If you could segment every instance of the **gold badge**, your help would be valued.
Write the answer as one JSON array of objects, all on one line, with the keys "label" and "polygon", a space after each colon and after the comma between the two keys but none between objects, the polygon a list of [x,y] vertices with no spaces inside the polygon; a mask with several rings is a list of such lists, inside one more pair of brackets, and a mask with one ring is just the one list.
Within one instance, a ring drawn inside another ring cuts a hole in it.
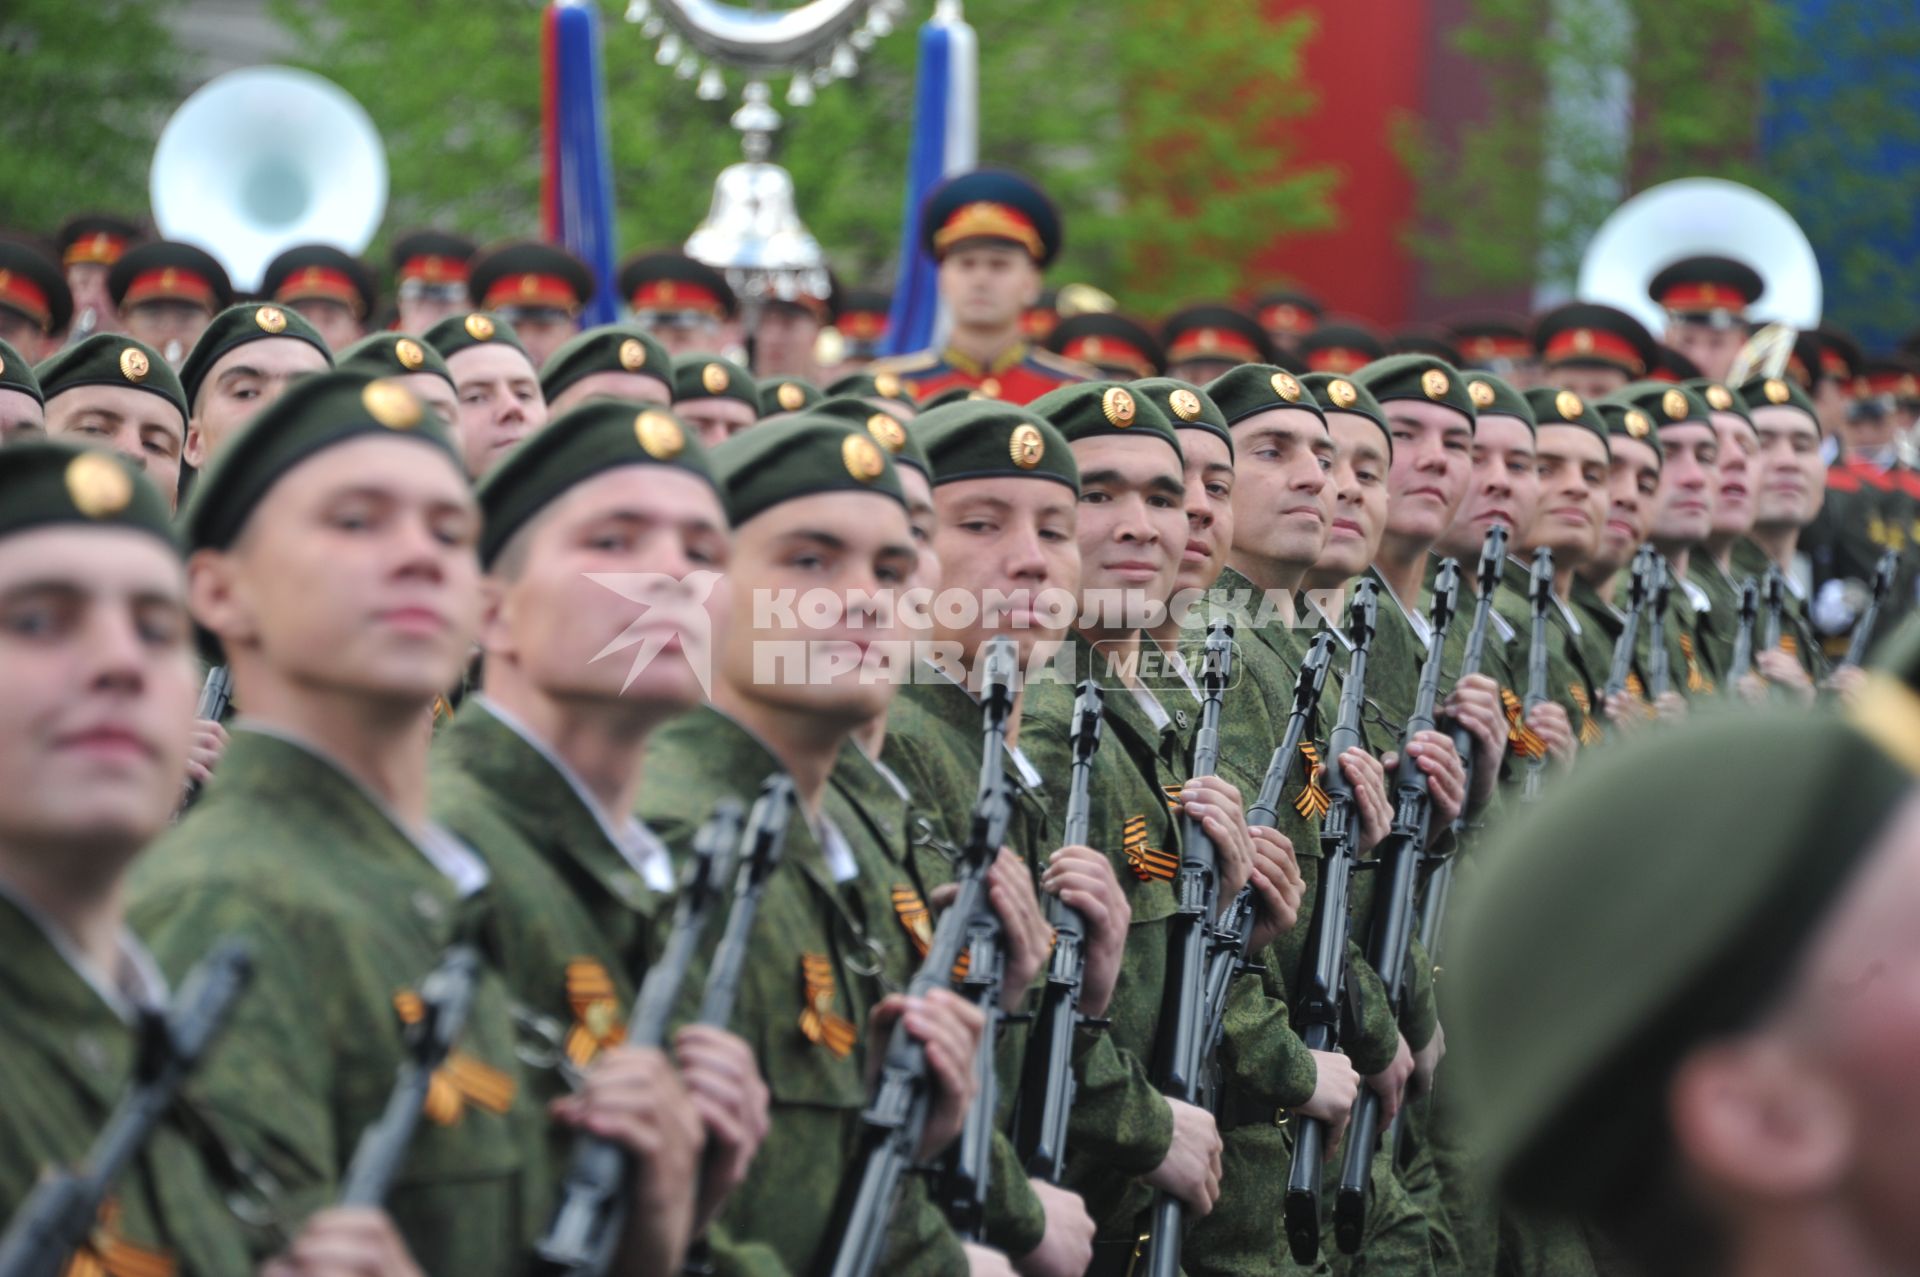
[{"label": "gold badge", "polygon": [[1078,354],[1088,363],[1096,360],[1105,352],[1104,343],[1098,336],[1092,336],[1085,339],[1082,343]]},{"label": "gold badge", "polygon": [[1575,351],[1581,353],[1589,353],[1594,349],[1595,343],[1594,336],[1591,330],[1582,328],[1575,331],[1572,336],[1572,346]]},{"label": "gold badge", "polygon": [[633,371],[640,369],[646,364],[647,355],[644,345],[636,339],[629,338],[622,341],[617,353],[618,362],[624,370]]},{"label": "gold badge", "polygon": [[1578,394],[1569,390],[1562,390],[1555,397],[1555,409],[1564,418],[1570,421],[1582,417],[1585,406]]},{"label": "gold badge", "polygon": [[1483,410],[1493,405],[1496,397],[1493,387],[1487,382],[1480,380],[1474,380],[1469,383],[1469,396],[1477,410]]},{"label": "gold badge", "polygon": [[1282,371],[1271,375],[1270,385],[1276,395],[1285,402],[1296,403],[1300,400],[1302,389],[1298,381],[1292,374]]},{"label": "gold badge", "polygon": [[906,444],[906,431],[896,419],[885,413],[873,413],[866,421],[867,432],[891,454],[899,454]]},{"label": "gold badge", "polygon": [[1337,408],[1351,408],[1357,401],[1357,390],[1350,382],[1339,379],[1328,382],[1327,389],[1328,396]]},{"label": "gold badge", "polygon": [[481,314],[470,314],[465,321],[464,326],[469,336],[477,341],[487,341],[492,339],[495,333],[495,325],[489,317]]},{"label": "gold badge", "polygon": [[369,415],[380,425],[397,430],[410,429],[419,424],[422,418],[422,408],[418,398],[395,381],[382,379],[371,382],[362,391],[363,404]]},{"label": "gold badge", "polygon": [[1679,421],[1687,415],[1687,399],[1683,392],[1677,389],[1670,389],[1662,395],[1661,407],[1664,414],[1671,420]]},{"label": "gold badge", "polygon": [[780,407],[789,412],[798,411],[805,403],[805,393],[799,385],[790,382],[781,385],[776,392],[776,398]]},{"label": "gold badge", "polygon": [[1010,457],[1014,464],[1023,469],[1031,469],[1037,466],[1044,456],[1045,444],[1041,432],[1031,424],[1021,423],[1011,433],[1009,443]]},{"label": "gold badge", "polygon": [[730,383],[730,379],[727,369],[718,363],[708,363],[702,369],[701,382],[705,390],[711,395],[717,395],[726,391]]},{"label": "gold badge", "polygon": [[1119,387],[1112,387],[1104,393],[1101,402],[1102,412],[1108,422],[1116,428],[1126,428],[1133,423],[1136,413],[1136,405],[1132,396],[1126,389]]},{"label": "gold badge", "polygon": [[1723,385],[1716,383],[1706,387],[1705,396],[1711,408],[1721,411],[1730,410],[1733,406],[1733,397],[1730,391]]},{"label": "gold badge", "polygon": [[69,497],[78,511],[87,518],[105,518],[126,509],[134,494],[133,480],[122,466],[101,453],[89,452],[72,459],[67,466],[64,478]]},{"label": "gold badge", "polygon": [[1421,384],[1423,392],[1430,399],[1439,400],[1445,397],[1451,386],[1446,374],[1438,369],[1430,369],[1421,376]]},{"label": "gold badge", "polygon": [[641,413],[635,419],[636,438],[643,450],[657,460],[668,460],[679,454],[685,446],[685,436],[681,427],[673,418],[662,412],[649,410]]},{"label": "gold badge", "polygon": [[1770,378],[1764,383],[1763,390],[1764,394],[1769,403],[1776,405],[1787,403],[1791,397],[1789,388],[1785,382],[1776,378]]},{"label": "gold badge", "polygon": [[260,329],[271,334],[277,334],[284,331],[287,325],[285,314],[279,308],[272,306],[260,306],[255,313],[255,322]]},{"label": "gold badge", "polygon": [[1627,434],[1634,439],[1643,439],[1651,433],[1652,427],[1651,419],[1644,413],[1636,409],[1625,412],[1624,423]]},{"label": "gold badge", "polygon": [[863,483],[871,482],[882,474],[885,468],[885,459],[883,453],[870,437],[864,434],[849,434],[844,438],[841,451],[845,467],[851,476]]},{"label": "gold badge", "polygon": [[129,346],[124,348],[119,358],[119,369],[128,381],[136,383],[143,382],[150,372],[150,362],[146,354],[137,348]]},{"label": "gold badge", "polygon": [[408,338],[400,338],[395,345],[395,356],[399,363],[409,371],[419,369],[425,363],[425,355],[421,345]]},{"label": "gold badge", "polygon": [[890,398],[899,396],[901,389],[900,381],[896,375],[888,372],[883,372],[875,375],[874,379],[876,392],[881,396]]},{"label": "gold badge", "polygon": [[1197,394],[1182,388],[1173,391],[1169,399],[1170,406],[1177,418],[1184,422],[1191,422],[1197,419],[1201,412],[1201,404]]}]

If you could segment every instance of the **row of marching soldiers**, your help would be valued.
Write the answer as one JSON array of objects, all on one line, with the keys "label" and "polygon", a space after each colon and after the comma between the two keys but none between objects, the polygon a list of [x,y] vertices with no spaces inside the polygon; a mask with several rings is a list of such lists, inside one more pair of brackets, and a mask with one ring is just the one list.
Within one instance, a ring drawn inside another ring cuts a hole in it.
[{"label": "row of marching soldiers", "polygon": [[[180,509],[138,441],[19,438],[0,448],[0,1076],[0,1273],[929,1273],[1604,1272],[1623,1261],[1725,1269],[1797,1219],[1795,1272],[1897,1268],[1908,1067],[1889,1046],[1908,960],[1883,923],[1915,895],[1879,835],[1920,761],[1920,697],[1858,664],[1875,621],[1832,669],[1787,578],[1824,479],[1815,407],[1790,381],[1628,385],[1598,401],[1400,354],[1340,375],[1241,363],[1211,380],[1071,381],[1023,406],[968,397],[918,410],[880,385],[710,432],[694,416],[745,373],[715,358],[673,362],[636,329],[596,329],[538,382],[506,321],[476,312],[313,369],[260,367],[306,341],[294,315],[252,304],[220,315],[174,377],[151,347],[102,333],[31,370],[50,420],[187,419],[236,367],[270,389],[206,443]],[[524,403],[640,373],[672,396],[614,380],[486,447],[431,399],[478,355]],[[960,201],[937,250],[1034,255],[1026,225]]]}]

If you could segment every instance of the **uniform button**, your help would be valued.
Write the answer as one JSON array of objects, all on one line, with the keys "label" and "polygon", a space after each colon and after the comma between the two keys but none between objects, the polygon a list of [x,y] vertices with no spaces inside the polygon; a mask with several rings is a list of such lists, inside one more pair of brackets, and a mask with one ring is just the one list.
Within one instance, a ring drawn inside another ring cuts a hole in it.
[{"label": "uniform button", "polygon": [[422,917],[430,921],[438,921],[444,911],[441,902],[430,892],[424,889],[418,889],[411,895],[411,903],[415,911]]}]

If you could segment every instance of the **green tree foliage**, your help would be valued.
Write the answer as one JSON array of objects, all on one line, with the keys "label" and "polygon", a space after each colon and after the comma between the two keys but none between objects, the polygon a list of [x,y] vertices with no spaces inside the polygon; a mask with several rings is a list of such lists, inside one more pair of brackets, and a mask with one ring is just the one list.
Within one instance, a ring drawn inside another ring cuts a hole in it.
[{"label": "green tree foliage", "polygon": [[158,131],[180,96],[182,63],[164,18],[178,0],[7,0],[0,7],[0,225],[49,234],[69,215],[83,210],[138,211],[146,207],[147,174]]}]

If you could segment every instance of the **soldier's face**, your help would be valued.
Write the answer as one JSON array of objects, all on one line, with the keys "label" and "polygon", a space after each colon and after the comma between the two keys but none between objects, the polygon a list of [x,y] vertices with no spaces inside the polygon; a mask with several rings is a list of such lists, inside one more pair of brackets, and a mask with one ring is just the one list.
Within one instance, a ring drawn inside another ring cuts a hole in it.
[{"label": "soldier's face", "polygon": [[137,465],[171,503],[176,501],[186,426],[179,413],[162,396],[129,386],[81,386],[54,396],[45,409],[48,435],[118,452]]},{"label": "soldier's face", "polygon": [[294,378],[329,368],[328,358],[304,340],[281,337],[265,338],[238,346],[214,362],[203,380],[194,404],[184,451],[186,461],[197,468],[204,466],[222,444],[264,408],[279,399]]},{"label": "soldier's face", "polygon": [[1700,323],[1676,322],[1668,327],[1665,337],[1665,344],[1691,360],[1706,378],[1724,382],[1747,335],[1745,328],[1738,325],[1722,328]]},{"label": "soldier's face", "polygon": [[1082,613],[1104,608],[1108,622],[1101,629],[1128,630],[1149,623],[1152,606],[1169,600],[1188,535],[1184,480],[1180,460],[1162,438],[1099,436],[1072,443],[1083,486],[1078,506],[1077,532],[1081,561],[1081,592],[1094,606],[1082,606]]},{"label": "soldier's face", "polygon": [[1712,532],[1714,537],[1730,539],[1746,535],[1752,528],[1754,517],[1753,467],[1758,447],[1755,431],[1745,419],[1734,413],[1716,412],[1711,415],[1718,443],[1718,483],[1714,505]]},{"label": "soldier's face", "polygon": [[[91,886],[164,828],[181,795],[196,691],[183,573],[176,555],[150,534],[123,529],[66,525],[0,537],[0,847],[74,852],[45,859],[33,869]],[[109,864],[88,853],[109,849],[121,854]]]},{"label": "soldier's face", "polygon": [[648,318],[636,315],[635,319],[675,358],[688,354],[720,350],[728,344],[721,322],[717,318],[690,312],[675,312]]},{"label": "soldier's face", "polygon": [[814,349],[821,330],[821,322],[814,312],[801,306],[784,303],[775,303],[764,307],[754,332],[754,372],[757,377],[792,376],[810,378],[818,373],[814,361]]},{"label": "soldier's face", "polygon": [[[1167,375],[1202,386],[1238,366],[1240,362],[1230,359],[1189,359],[1170,365]],[[1134,371],[1121,374],[1122,378],[1140,375]]]},{"label": "soldier's face", "polygon": [[1336,450],[1329,478],[1332,503],[1326,546],[1305,579],[1311,588],[1336,588],[1365,570],[1375,556],[1385,532],[1388,513],[1389,458],[1386,438],[1374,421],[1358,414],[1334,411],[1327,414],[1328,427]]},{"label": "soldier's face", "polygon": [[81,262],[66,266],[66,279],[71,293],[76,320],[90,308],[94,314],[93,332],[106,332],[117,331],[120,321],[108,286],[109,266],[94,262]]},{"label": "soldier's face", "polygon": [[1616,571],[1625,566],[1648,536],[1657,502],[1660,478],[1658,455],[1649,441],[1615,437],[1610,442],[1612,455],[1609,475],[1607,511],[1591,564],[1602,571]]},{"label": "soldier's face", "polygon": [[1847,415],[1853,401],[1846,380],[1830,375],[1822,377],[1812,393],[1823,435],[1844,439]]},{"label": "soldier's face", "polygon": [[740,400],[714,397],[683,400],[674,405],[675,415],[697,431],[704,445],[711,448],[755,424],[758,419],[757,409]]},{"label": "soldier's face", "polygon": [[597,397],[607,397],[664,406],[671,404],[671,389],[661,378],[647,374],[621,371],[604,371],[590,374],[564,389],[549,402],[549,414],[555,415],[575,405]]},{"label": "soldier's face", "polygon": [[552,354],[580,331],[580,322],[577,316],[561,310],[544,308],[530,311],[508,311],[507,315],[536,369],[543,367]]},{"label": "soldier's face", "polygon": [[443,378],[435,373],[408,373],[394,379],[411,392],[432,411],[445,430],[458,442],[460,438],[459,404],[453,387]]},{"label": "soldier's face", "polygon": [[10,389],[0,389],[0,447],[9,442],[45,436],[45,412],[40,402],[24,392]]},{"label": "soldier's face", "polygon": [[725,517],[713,485],[690,473],[668,466],[637,465],[614,468],[578,484],[554,501],[502,553],[488,582],[488,610],[482,633],[488,687],[530,690],[549,702],[622,703],[648,719],[671,715],[699,703],[726,597],[719,576],[726,568],[730,544]]},{"label": "soldier's face", "polygon": [[1661,428],[1657,436],[1663,459],[1657,508],[1652,530],[1653,539],[1661,546],[1682,548],[1702,543],[1712,528],[1715,492],[1718,486],[1718,435],[1712,424],[1688,423]]},{"label": "soldier's face", "polygon": [[398,327],[399,332],[418,334],[426,332],[443,319],[460,314],[468,309],[466,291],[463,284],[443,285],[426,285],[416,281],[409,281],[402,285],[397,299]]},{"label": "soldier's face", "polygon": [[1798,409],[1785,406],[1767,405],[1752,412],[1758,447],[1756,463],[1757,481],[1754,522],[1757,527],[1805,527],[1816,515],[1825,491],[1825,465],[1819,454],[1819,427]]},{"label": "soldier's face", "polygon": [[934,639],[957,645],[968,663],[995,634],[1010,633],[1019,644],[1023,668],[1051,656],[1067,633],[1073,609],[1045,607],[1048,597],[1065,600],[1079,591],[1080,549],[1077,539],[1077,505],[1071,488],[1051,480],[992,478],[945,483],[933,493],[938,517],[935,541],[942,564],[942,592],[971,596],[980,606],[967,611],[935,609]]},{"label": "soldier's face", "polygon": [[932,592],[943,588],[943,565],[938,546],[938,517],[929,480],[914,467],[900,465],[898,472],[906,499],[910,533],[918,556],[906,589],[924,592],[930,598]]},{"label": "soldier's face", "polygon": [[266,493],[229,551],[200,551],[189,564],[195,617],[222,639],[238,688],[254,678],[269,684],[422,706],[457,683],[477,634],[481,605],[476,552],[480,513],[463,474],[435,447],[402,438],[364,437],[324,449],[281,476]]},{"label": "soldier's face", "polygon": [[917,558],[906,513],[899,503],[880,493],[836,492],[791,499],[755,515],[737,530],[727,581],[731,621],[721,634],[716,693],[775,712],[812,716],[832,730],[848,730],[885,712],[895,689],[884,663],[897,659],[905,633],[896,610],[869,606],[875,599],[887,603],[910,582]]},{"label": "soldier's face", "polygon": [[1466,564],[1476,559],[1488,530],[1497,524],[1506,528],[1513,542],[1533,524],[1539,504],[1541,489],[1535,432],[1521,419],[1503,414],[1483,414],[1478,420],[1471,448],[1472,464],[1468,492],[1454,520],[1436,548]]},{"label": "soldier's face", "polygon": [[1296,408],[1284,408],[1255,414],[1231,427],[1235,442],[1232,535],[1233,552],[1286,572],[1304,571],[1319,558],[1327,543],[1333,492],[1329,473],[1334,465],[1335,445],[1328,428],[1315,413]]},{"label": "soldier's face", "polygon": [[307,319],[320,334],[330,350],[337,352],[365,336],[365,327],[353,308],[339,301],[317,298],[290,303],[291,307]]},{"label": "soldier's face", "polygon": [[478,480],[520,441],[543,427],[549,414],[532,365],[520,352],[503,343],[489,342],[460,351],[446,361],[454,378],[459,407],[461,451],[469,476]]},{"label": "soldier's face", "polygon": [[963,327],[988,329],[1018,326],[1023,313],[1038,300],[1041,282],[1040,271],[1023,248],[984,242],[959,246],[942,259],[939,268],[939,293],[951,310],[955,322]]},{"label": "soldier's face", "polygon": [[1606,396],[1626,386],[1631,381],[1627,373],[1615,368],[1596,365],[1563,365],[1546,370],[1542,383],[1561,389],[1570,390],[1589,402]]},{"label": "soldier's face", "polygon": [[1206,591],[1218,579],[1234,539],[1234,459],[1225,441],[1209,431],[1183,428],[1179,432],[1184,458],[1185,506],[1188,532],[1176,575],[1175,590]]},{"label": "soldier's face", "polygon": [[1457,410],[1433,403],[1397,400],[1385,404],[1393,446],[1388,485],[1390,500],[1387,535],[1411,543],[1433,544],[1447,529],[1465,495],[1471,468],[1472,424]]},{"label": "soldier's face", "polygon": [[1600,529],[1606,519],[1610,497],[1610,465],[1606,443],[1586,428],[1562,425],[1542,425],[1536,444],[1540,485],[1539,508],[1532,525],[1517,539],[1518,548],[1527,553],[1543,546],[1553,551],[1557,568],[1583,565],[1595,551]]},{"label": "soldier's face", "polygon": [[181,300],[165,299],[137,304],[124,315],[126,333],[162,353],[168,363],[177,369],[212,320],[212,313],[206,306]]},{"label": "soldier's face", "polygon": [[57,349],[56,344],[45,332],[38,322],[6,306],[0,306],[0,339],[13,346],[29,364],[36,363],[50,356]]}]

